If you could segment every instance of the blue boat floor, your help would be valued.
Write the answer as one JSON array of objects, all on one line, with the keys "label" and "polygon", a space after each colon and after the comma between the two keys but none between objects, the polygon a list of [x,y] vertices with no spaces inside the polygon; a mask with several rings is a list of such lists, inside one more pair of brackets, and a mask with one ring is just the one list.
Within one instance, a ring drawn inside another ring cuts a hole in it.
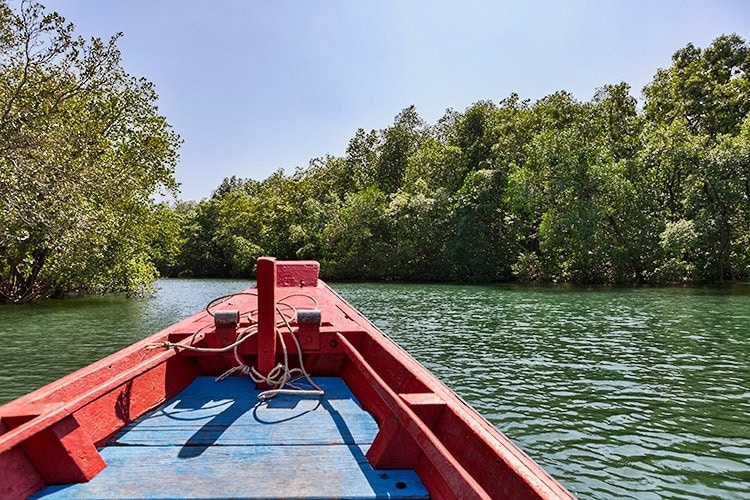
[{"label": "blue boat floor", "polygon": [[283,395],[261,403],[257,398],[259,392],[252,381],[243,377],[231,377],[217,383],[212,377],[200,377],[176,397],[122,429],[107,446],[99,450],[107,464],[106,468],[88,483],[49,486],[36,494],[34,498],[344,498],[358,499],[379,498],[428,498],[428,493],[415,472],[408,470],[374,470],[367,461],[365,455],[378,430],[376,422],[360,405],[342,379],[321,377],[314,380],[326,391],[323,398]]}]

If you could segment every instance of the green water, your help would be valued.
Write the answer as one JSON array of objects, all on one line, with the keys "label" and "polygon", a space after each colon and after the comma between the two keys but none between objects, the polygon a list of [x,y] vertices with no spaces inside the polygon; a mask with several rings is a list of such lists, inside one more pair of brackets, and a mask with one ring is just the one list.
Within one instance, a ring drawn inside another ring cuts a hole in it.
[{"label": "green water", "polygon": [[[341,284],[334,288],[472,405],[573,492],[583,498],[731,498],[750,497],[750,285],[726,290],[696,289],[580,289],[547,287]],[[132,301],[115,298],[87,298],[20,307],[0,307],[0,402],[5,402],[98,359],[203,307],[210,298],[243,288],[247,283],[237,281],[161,280],[155,298]]]}]

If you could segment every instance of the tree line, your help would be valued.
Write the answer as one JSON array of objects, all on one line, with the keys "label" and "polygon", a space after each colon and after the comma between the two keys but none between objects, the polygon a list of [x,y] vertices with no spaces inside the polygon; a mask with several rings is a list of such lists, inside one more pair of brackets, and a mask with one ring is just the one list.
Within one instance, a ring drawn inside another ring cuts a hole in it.
[{"label": "tree line", "polygon": [[321,260],[323,276],[330,279],[480,282],[515,281],[643,284],[750,280],[750,48],[738,35],[719,36],[704,50],[689,44],[674,54],[670,68],[659,70],[638,103],[625,83],[603,86],[585,103],[562,91],[532,102],[513,94],[497,102],[480,100],[462,112],[449,110],[435,124],[424,123],[412,105],[399,113],[391,125],[379,130],[357,130],[343,156],[325,156],[288,175],[281,170],[262,181],[232,177],[223,180],[210,197],[197,202],[155,203],[155,194],[178,195],[174,172],[181,140],[157,109],[153,84],[122,69],[116,35],[107,41],[77,37],[73,25],[33,1],[23,1],[15,10],[0,0],[0,302],[19,303],[83,293],[140,293],[158,276],[252,277],[257,256]]},{"label": "tree line", "polygon": [[750,54],[746,41],[737,35],[722,35],[703,50],[690,44],[674,53],[671,67],[659,70],[644,90],[641,106],[626,83],[599,87],[590,101],[582,102],[563,90],[533,102],[513,94],[497,102],[480,100],[461,113],[450,109],[434,124],[425,123],[412,106],[401,111],[389,127],[368,132],[359,128],[343,155],[319,158],[288,176],[280,170],[263,181],[227,177],[207,199],[161,207],[160,244],[156,263],[163,276],[252,277],[257,256],[321,260],[323,275],[329,279],[482,282],[508,281],[649,284],[746,280],[750,277]]},{"label": "tree line", "polygon": [[159,227],[160,206],[153,202],[153,195],[159,191],[177,193],[174,171],[180,139],[156,109],[157,95],[151,82],[129,75],[121,66],[117,42],[119,34],[106,41],[96,38],[86,40],[75,34],[74,26],[56,13],[47,13],[40,4],[23,0],[15,11],[4,1],[0,1],[0,302],[20,303],[73,294],[118,292],[136,294],[157,277],[154,262],[160,258],[149,227]]}]

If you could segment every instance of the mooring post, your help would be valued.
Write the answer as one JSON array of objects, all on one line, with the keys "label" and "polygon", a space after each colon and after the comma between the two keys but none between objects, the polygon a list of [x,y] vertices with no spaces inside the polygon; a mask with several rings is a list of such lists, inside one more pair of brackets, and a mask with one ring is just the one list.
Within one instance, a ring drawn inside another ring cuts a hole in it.
[{"label": "mooring post", "polygon": [[276,267],[276,259],[272,257],[260,257],[257,261],[257,280],[258,304],[258,370],[262,375],[267,376],[276,364],[276,300],[275,296],[277,272]]}]

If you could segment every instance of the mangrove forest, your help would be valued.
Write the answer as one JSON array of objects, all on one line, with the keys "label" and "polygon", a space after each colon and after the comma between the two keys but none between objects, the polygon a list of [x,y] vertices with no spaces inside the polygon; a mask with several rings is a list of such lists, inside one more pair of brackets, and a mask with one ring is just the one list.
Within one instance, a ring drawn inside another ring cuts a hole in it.
[{"label": "mangrove forest", "polygon": [[[257,256],[320,260],[324,278],[340,280],[388,280],[480,283],[505,281],[634,284],[712,283],[750,279],[750,49],[746,40],[735,34],[718,36],[708,47],[685,46],[674,53],[670,67],[659,70],[637,98],[626,82],[599,87],[586,102],[563,90],[534,101],[513,94],[499,100],[479,100],[462,111],[450,109],[435,123],[425,123],[413,105],[399,112],[392,123],[379,130],[356,130],[342,154],[323,156],[289,174],[280,169],[265,180],[245,179],[240,174],[223,180],[210,197],[196,202],[179,200],[174,171],[181,139],[157,109],[158,97],[151,82],[129,75],[121,66],[116,35],[107,41],[80,38],[71,23],[29,1],[15,11],[0,1],[0,302],[24,302],[81,293],[139,293],[158,276],[252,277]],[[176,201],[161,204],[159,194],[171,195]]]},{"label": "mangrove forest", "polygon": [[515,94],[499,101],[478,101],[462,112],[449,109],[435,124],[424,123],[413,106],[400,111],[391,125],[379,130],[356,130],[343,156],[325,156],[287,176],[282,170],[261,181],[232,177],[224,180],[208,199],[162,207],[162,236],[157,267],[164,276],[251,277],[257,256],[321,260],[324,277],[340,280],[392,280],[458,282],[494,282],[511,281],[638,284],[708,283],[750,279],[750,53],[747,42],[737,35],[719,36],[705,50],[690,44],[674,53],[671,67],[658,70],[638,102],[625,82],[598,88],[590,101],[581,102],[563,90],[531,103]]}]

